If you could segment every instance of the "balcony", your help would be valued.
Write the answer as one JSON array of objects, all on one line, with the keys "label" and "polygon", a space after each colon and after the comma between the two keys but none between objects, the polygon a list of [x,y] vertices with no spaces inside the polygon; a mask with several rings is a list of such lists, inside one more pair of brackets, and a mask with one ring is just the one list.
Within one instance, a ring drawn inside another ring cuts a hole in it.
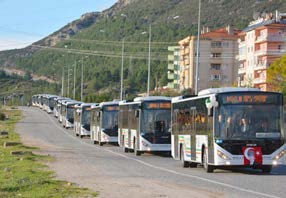
[{"label": "balcony", "polygon": [[178,89],[179,88],[179,84],[178,84],[174,82],[169,82],[167,86],[168,86],[168,88],[174,89]]},{"label": "balcony", "polygon": [[255,42],[257,43],[266,42],[266,41],[269,42],[284,42],[286,40],[286,36],[282,35],[275,34],[271,34],[269,35],[262,35],[257,37]]},{"label": "balcony", "polygon": [[174,61],[174,55],[168,55],[168,61]]},{"label": "balcony", "polygon": [[240,61],[245,60],[246,60],[246,54],[239,54],[241,55],[236,55],[236,59]]},{"label": "balcony", "polygon": [[244,67],[239,67],[238,70],[238,74],[245,74],[246,72],[246,68]]},{"label": "balcony", "polygon": [[266,79],[264,76],[263,78],[259,77],[258,78],[254,78],[253,83],[256,84],[265,84],[266,83]]},{"label": "balcony", "polygon": [[179,65],[180,63],[180,61],[176,60],[174,61],[174,65]]},{"label": "balcony", "polygon": [[175,68],[174,64],[168,64],[168,70],[174,70]]},{"label": "balcony", "polygon": [[173,73],[168,72],[168,79],[170,80],[174,80],[175,76],[175,74]]},{"label": "balcony", "polygon": [[246,46],[246,42],[244,41],[238,41],[239,48],[240,47]]},{"label": "balcony", "polygon": [[171,80],[178,80],[179,79],[179,75],[177,73],[169,72],[168,73],[168,79]]},{"label": "balcony", "polygon": [[259,63],[259,64],[254,65],[254,69],[255,71],[258,70],[263,70],[267,69],[267,64],[263,64]]},{"label": "balcony", "polygon": [[285,55],[286,51],[284,49],[282,50],[283,49],[278,50],[280,49],[275,50],[271,50],[263,49],[264,50],[259,50],[255,51],[255,55],[259,56],[268,55],[280,56]]}]

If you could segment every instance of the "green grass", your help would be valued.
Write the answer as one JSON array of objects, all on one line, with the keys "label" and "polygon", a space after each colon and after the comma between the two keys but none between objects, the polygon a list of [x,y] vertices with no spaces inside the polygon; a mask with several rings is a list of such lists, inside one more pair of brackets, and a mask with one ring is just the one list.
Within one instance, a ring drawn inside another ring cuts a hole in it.
[{"label": "green grass", "polygon": [[21,112],[18,110],[11,110],[11,111],[0,109],[3,112],[10,118],[4,121],[0,121],[0,131],[9,131],[9,136],[3,137],[0,136],[0,197],[46,197],[94,197],[98,194],[85,188],[80,188],[75,185],[65,181],[56,180],[54,172],[50,171],[44,163],[53,159],[52,157],[33,154],[27,154],[20,156],[15,156],[10,154],[11,151],[36,151],[38,148],[28,147],[21,144],[16,146],[4,148],[3,145],[5,141],[19,142],[20,138],[18,134],[14,132],[14,126],[21,118]]}]

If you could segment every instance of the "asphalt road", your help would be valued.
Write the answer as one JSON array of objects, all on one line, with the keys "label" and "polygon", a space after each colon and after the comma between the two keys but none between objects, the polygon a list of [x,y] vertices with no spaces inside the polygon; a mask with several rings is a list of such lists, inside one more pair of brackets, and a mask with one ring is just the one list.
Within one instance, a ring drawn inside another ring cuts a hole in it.
[{"label": "asphalt road", "polygon": [[24,116],[23,120],[17,124],[17,130],[26,144],[40,147],[43,152],[55,156],[56,161],[48,164],[55,171],[60,179],[65,179],[77,183],[81,186],[87,187],[100,192],[100,197],[177,197],[270,197],[286,197],[286,166],[275,167],[270,174],[263,174],[258,170],[247,169],[225,170],[217,170],[213,173],[206,173],[202,167],[194,168],[182,168],[179,162],[169,157],[150,154],[146,154],[137,157],[132,153],[123,153],[122,149],[116,146],[110,145],[105,145],[102,147],[95,145],[88,139],[81,139],[75,136],[72,130],[63,129],[54,117],[39,109],[34,107],[28,108],[23,107],[22,109]]}]

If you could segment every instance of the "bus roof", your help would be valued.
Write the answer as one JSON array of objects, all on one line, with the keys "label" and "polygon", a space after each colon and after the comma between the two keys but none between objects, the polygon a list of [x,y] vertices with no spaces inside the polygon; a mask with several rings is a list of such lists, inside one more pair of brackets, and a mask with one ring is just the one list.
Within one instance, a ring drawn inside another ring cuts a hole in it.
[{"label": "bus roof", "polygon": [[256,88],[251,88],[235,87],[224,87],[220,88],[211,88],[203,90],[198,93],[198,96],[200,96],[213,94],[220,93],[233,92],[237,92],[254,91],[261,91],[260,89]]},{"label": "bus roof", "polygon": [[97,106],[101,107],[107,105],[119,105],[119,102],[121,101],[115,100],[114,101],[102,102]]},{"label": "bus roof", "polygon": [[146,97],[138,97],[134,99],[134,102],[137,102],[150,101],[162,100],[171,101],[171,97],[159,96],[150,96]]}]

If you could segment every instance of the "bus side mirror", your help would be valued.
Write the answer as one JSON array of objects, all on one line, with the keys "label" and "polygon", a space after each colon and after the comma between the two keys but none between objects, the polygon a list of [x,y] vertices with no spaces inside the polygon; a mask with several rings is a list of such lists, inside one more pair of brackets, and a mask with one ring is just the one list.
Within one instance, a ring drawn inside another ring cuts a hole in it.
[{"label": "bus side mirror", "polygon": [[213,117],[213,107],[209,108],[208,109],[208,117]]},{"label": "bus side mirror", "polygon": [[136,110],[135,113],[135,117],[138,118],[139,116],[139,110]]},{"label": "bus side mirror", "polygon": [[97,117],[100,117],[100,112],[99,110],[96,114]]}]

